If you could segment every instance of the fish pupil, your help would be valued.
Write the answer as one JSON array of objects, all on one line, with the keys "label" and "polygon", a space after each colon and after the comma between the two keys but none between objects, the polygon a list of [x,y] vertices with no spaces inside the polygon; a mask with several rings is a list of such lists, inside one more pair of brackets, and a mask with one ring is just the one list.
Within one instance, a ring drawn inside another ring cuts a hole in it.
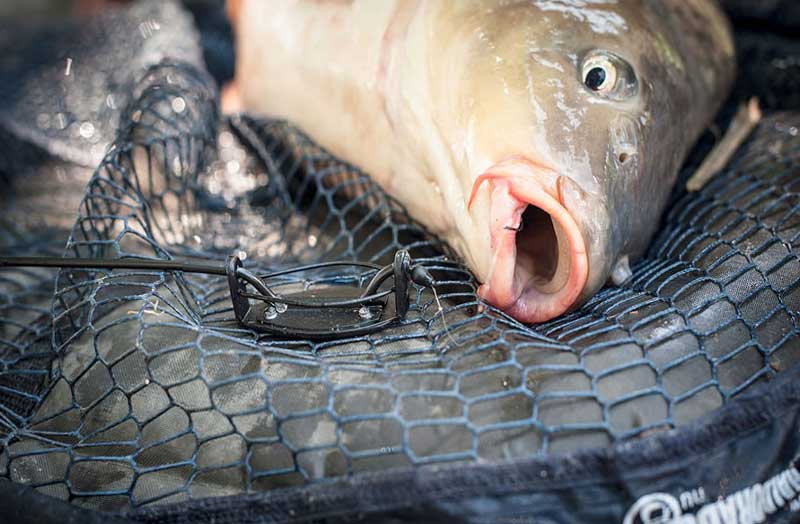
[{"label": "fish pupil", "polygon": [[606,78],[606,72],[603,68],[599,67],[593,67],[587,74],[585,80],[585,85],[592,90],[597,91],[602,87],[605,82]]}]

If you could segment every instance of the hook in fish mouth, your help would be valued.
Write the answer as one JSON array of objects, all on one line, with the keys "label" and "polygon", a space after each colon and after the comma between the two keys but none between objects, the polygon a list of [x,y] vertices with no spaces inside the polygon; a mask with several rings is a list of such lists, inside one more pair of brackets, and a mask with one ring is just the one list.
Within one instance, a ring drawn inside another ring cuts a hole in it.
[{"label": "hook in fish mouth", "polygon": [[564,313],[574,306],[586,286],[589,271],[586,244],[577,222],[559,199],[549,193],[536,175],[553,175],[552,170],[529,161],[515,158],[492,167],[475,181],[469,203],[470,207],[478,193],[485,184],[490,192],[490,227],[492,258],[488,276],[479,289],[479,294],[483,299],[521,321],[535,323],[547,321]]}]

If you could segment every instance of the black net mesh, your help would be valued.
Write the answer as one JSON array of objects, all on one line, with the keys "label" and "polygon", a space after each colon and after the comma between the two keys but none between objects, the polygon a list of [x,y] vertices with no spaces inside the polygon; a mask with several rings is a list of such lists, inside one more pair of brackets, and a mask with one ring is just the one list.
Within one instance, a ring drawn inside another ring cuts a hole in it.
[{"label": "black net mesh", "polygon": [[[353,260],[389,263],[401,247],[428,267],[438,282],[434,290],[415,288],[407,320],[370,336],[326,342],[282,339],[243,329],[235,322],[225,278],[154,271],[0,270],[0,474],[80,505],[116,509],[304,484],[366,471],[515,458],[574,451],[677,427],[704,416],[757,383],[766,381],[800,359],[800,258],[800,142],[797,113],[777,113],[765,119],[726,170],[699,193],[678,197],[649,253],[623,286],[604,289],[579,311],[541,326],[524,326],[477,301],[475,281],[468,270],[362,173],[328,155],[287,124],[241,117],[219,123],[213,82],[192,65],[165,63],[151,69],[133,91],[114,144],[83,190],[85,173],[62,172],[60,180],[28,178],[2,199],[8,211],[0,225],[2,252],[221,261],[235,252],[256,272],[271,271],[316,261]],[[278,288],[288,292],[362,281],[370,274],[327,271],[285,277]],[[63,234],[71,227],[65,251]]]}]

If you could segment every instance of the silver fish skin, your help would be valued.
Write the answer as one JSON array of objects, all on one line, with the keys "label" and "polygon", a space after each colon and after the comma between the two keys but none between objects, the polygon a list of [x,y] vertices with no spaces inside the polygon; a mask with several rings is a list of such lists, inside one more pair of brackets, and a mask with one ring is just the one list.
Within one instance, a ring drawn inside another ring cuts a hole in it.
[{"label": "silver fish skin", "polygon": [[544,322],[578,306],[643,253],[654,232],[683,160],[726,96],[735,75],[734,47],[729,24],[713,0],[229,0],[228,8],[237,36],[237,70],[235,87],[243,109],[291,121],[334,154],[366,171],[419,221],[454,247],[481,281],[480,296],[523,322]]}]

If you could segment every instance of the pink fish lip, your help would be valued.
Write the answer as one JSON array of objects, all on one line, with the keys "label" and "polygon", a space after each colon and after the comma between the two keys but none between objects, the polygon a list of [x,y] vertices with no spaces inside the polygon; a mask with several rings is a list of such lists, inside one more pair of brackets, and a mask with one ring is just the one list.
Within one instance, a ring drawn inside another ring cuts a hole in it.
[{"label": "pink fish lip", "polygon": [[[561,179],[553,169],[526,159],[514,158],[495,165],[477,178],[473,186],[469,204],[470,208],[477,194],[485,187],[490,191],[490,227],[492,259],[488,277],[479,288],[480,297],[520,321],[528,323],[539,323],[558,317],[575,306],[585,287],[589,276],[589,268],[586,244],[577,221],[563,204],[560,197]],[[555,179],[558,196],[552,195],[540,181],[545,177]]]}]

